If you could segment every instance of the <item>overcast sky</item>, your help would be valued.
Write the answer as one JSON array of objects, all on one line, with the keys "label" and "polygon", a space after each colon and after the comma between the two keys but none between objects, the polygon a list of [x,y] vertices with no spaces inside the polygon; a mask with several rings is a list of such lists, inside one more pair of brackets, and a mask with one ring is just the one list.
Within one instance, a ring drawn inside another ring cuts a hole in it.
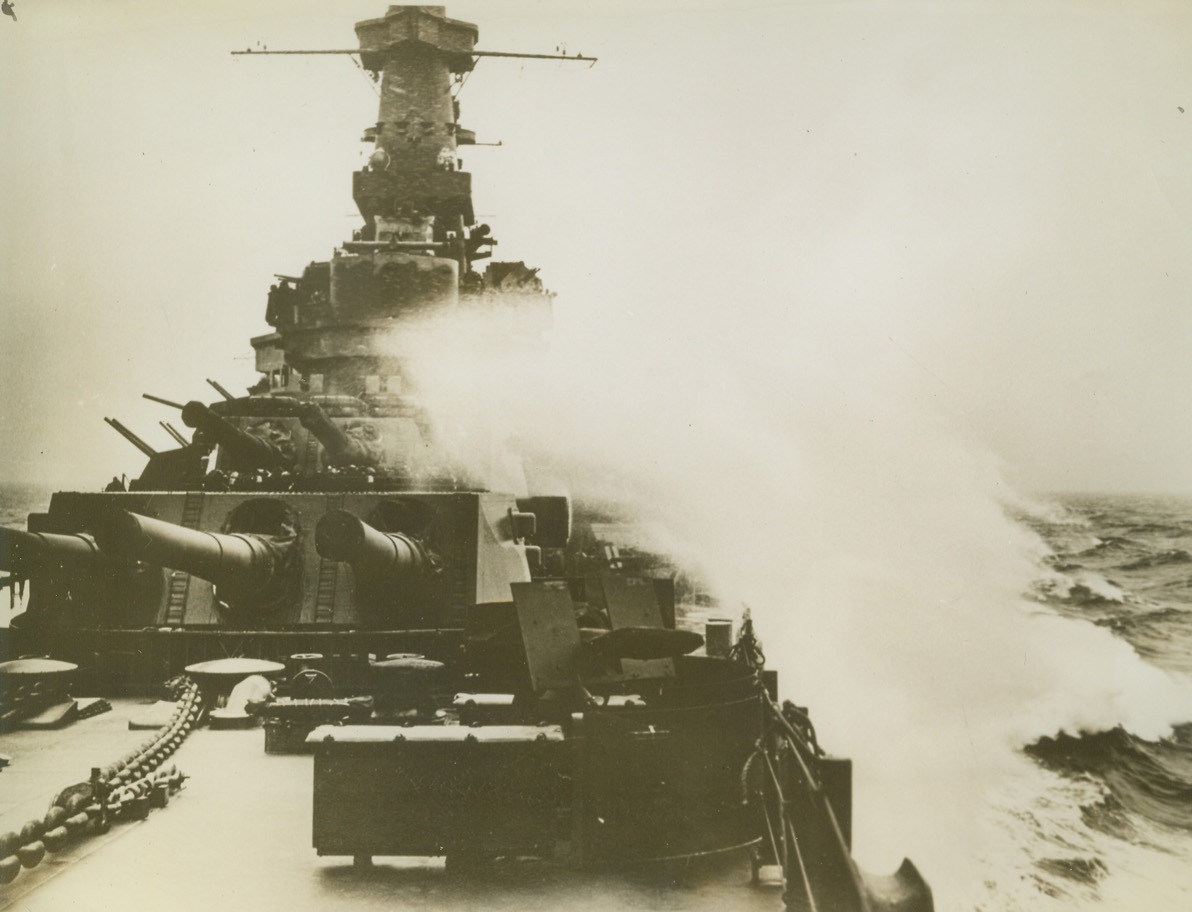
[{"label": "overcast sky", "polygon": [[[477,208],[496,228],[499,256],[541,266],[563,324],[654,337],[666,352],[698,352],[702,366],[766,397],[847,395],[854,377],[884,389],[864,407],[931,416],[966,445],[1000,458],[1007,476],[1025,489],[1192,491],[1192,6],[1182,2],[527,2],[451,4],[448,14],[480,24],[483,49],[598,54],[599,65],[483,60],[462,94],[463,122],[502,148],[464,149],[465,167],[475,173]],[[118,416],[157,446],[169,445],[156,420],[173,416],[139,397],[212,398],[205,376],[242,388],[253,379],[247,338],[264,331],[264,297],[274,271],[294,274],[356,228],[349,173],[360,164],[359,130],[376,119],[374,89],[347,57],[234,59],[231,48],[353,47],[353,22],[384,13],[378,0],[161,3],[154,0],[19,0],[18,21],[0,20],[0,465],[6,478],[94,486],[143,462],[101,419]],[[832,369],[795,380],[772,360],[821,357]]]}]

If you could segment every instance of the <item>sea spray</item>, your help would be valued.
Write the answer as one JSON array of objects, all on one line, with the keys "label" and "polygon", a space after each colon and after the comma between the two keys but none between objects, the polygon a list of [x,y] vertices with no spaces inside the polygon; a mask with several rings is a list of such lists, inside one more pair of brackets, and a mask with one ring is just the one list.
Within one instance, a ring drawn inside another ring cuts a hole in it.
[{"label": "sea spray", "polygon": [[738,307],[732,320],[673,327],[645,308],[626,320],[562,319],[545,350],[502,344],[509,314],[497,316],[489,332],[475,328],[475,313],[403,324],[391,343],[414,362],[411,378],[454,457],[497,487],[522,484],[509,451],[523,456],[529,485],[618,506],[624,516],[661,531],[650,544],[697,571],[726,602],[751,605],[771,663],[780,670],[784,695],[811,707],[824,745],[855,760],[855,851],[863,866],[883,873],[894,869],[904,852],[921,864],[943,909],[972,907],[984,898],[1018,893],[1034,862],[1004,830],[1005,795],[1030,786],[1046,792],[1056,781],[1038,773],[1017,750],[1044,735],[1124,726],[1146,737],[1159,737],[1176,722],[1192,719],[1192,686],[1143,662],[1129,646],[1091,623],[1063,618],[1026,596],[1048,551],[1036,535],[1007,514],[1033,507],[1010,487],[998,462],[955,428],[954,416],[937,413],[921,369],[878,336],[820,323],[822,342],[773,332],[762,314]]}]

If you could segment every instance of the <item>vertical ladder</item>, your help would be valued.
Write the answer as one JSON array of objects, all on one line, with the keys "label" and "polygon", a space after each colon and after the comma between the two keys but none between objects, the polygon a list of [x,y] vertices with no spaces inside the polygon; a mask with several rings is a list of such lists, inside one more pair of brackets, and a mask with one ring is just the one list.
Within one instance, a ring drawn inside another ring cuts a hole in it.
[{"label": "vertical ladder", "polygon": [[[191,576],[187,573],[179,570],[171,570],[169,578],[166,614],[165,622],[169,626],[174,627],[181,626],[183,622]],[[203,491],[190,491],[185,494],[181,522],[181,526],[193,530],[198,528],[203,511]]]},{"label": "vertical ladder", "polygon": [[[341,566],[340,562],[320,558],[315,599],[315,623],[324,624],[331,622],[334,616],[335,598]],[[342,493],[329,493],[327,497],[327,512],[343,508],[345,498]],[[311,440],[315,439],[312,433]]]}]

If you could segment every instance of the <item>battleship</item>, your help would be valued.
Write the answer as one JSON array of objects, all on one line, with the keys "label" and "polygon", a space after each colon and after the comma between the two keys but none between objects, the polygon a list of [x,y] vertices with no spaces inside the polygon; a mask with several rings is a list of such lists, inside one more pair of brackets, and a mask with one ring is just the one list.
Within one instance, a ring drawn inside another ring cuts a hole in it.
[{"label": "battleship", "polygon": [[[536,872],[518,890],[547,878],[641,878],[643,869],[719,880],[715,901],[797,909],[921,912],[932,908],[931,891],[909,859],[891,876],[867,875],[851,858],[852,766],[820,747],[808,709],[784,697],[750,621],[695,621],[667,565],[600,539],[596,510],[561,493],[497,489],[443,444],[444,428],[423,400],[403,336],[441,315],[502,328],[467,341],[530,353],[550,321],[553,297],[532,265],[496,259],[493,231],[478,219],[459,150],[478,141],[460,121],[459,88],[482,56],[589,58],[478,49],[478,29],[435,6],[391,6],[382,16],[355,24],[358,47],[318,51],[353,55],[378,86],[378,119],[363,130],[372,151],[351,184],[362,224],[325,259],[277,277],[265,296],[267,332],[250,339],[260,380],[242,396],[213,381],[214,401],[174,401],[167,386],[148,381],[176,447],[157,450],[116,419],[105,420],[147,459],[138,476],[97,491],[60,491],[20,529],[0,530],[0,573],[26,607],[0,634],[0,746],[8,795],[0,821],[0,884],[30,908],[50,889],[129,907],[130,883],[165,879],[177,893],[196,895],[223,871],[242,890],[292,905],[365,902],[355,884],[436,904],[451,883],[510,887],[509,871]],[[138,840],[176,846],[151,879],[128,856]],[[279,879],[307,883],[301,899],[277,887]]]}]

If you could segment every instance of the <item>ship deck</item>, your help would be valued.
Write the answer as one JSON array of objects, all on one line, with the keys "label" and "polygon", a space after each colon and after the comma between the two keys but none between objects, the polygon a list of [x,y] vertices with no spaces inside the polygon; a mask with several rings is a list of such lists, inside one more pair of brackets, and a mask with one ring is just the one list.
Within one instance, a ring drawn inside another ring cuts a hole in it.
[{"label": "ship deck", "polygon": [[[578,872],[542,862],[515,862],[472,875],[447,870],[441,859],[378,859],[371,869],[355,869],[347,858],[320,858],[311,847],[313,758],[307,755],[265,755],[263,729],[217,730],[202,728],[191,735],[168,761],[191,777],[165,808],[153,810],[146,821],[117,823],[109,833],[78,840],[0,890],[0,909],[40,912],[169,909],[175,912],[252,909],[509,909],[774,910],[782,907],[777,889],[751,886],[749,859],[741,854],[704,859],[682,868],[645,867],[625,872]],[[112,700],[112,711],[54,730],[26,730],[0,734],[0,749],[12,762],[0,775],[0,833],[19,828],[30,818],[41,818],[57,790],[88,777],[91,766],[108,764],[145,740],[149,732],[129,730],[128,719],[145,707],[132,700]]]}]

